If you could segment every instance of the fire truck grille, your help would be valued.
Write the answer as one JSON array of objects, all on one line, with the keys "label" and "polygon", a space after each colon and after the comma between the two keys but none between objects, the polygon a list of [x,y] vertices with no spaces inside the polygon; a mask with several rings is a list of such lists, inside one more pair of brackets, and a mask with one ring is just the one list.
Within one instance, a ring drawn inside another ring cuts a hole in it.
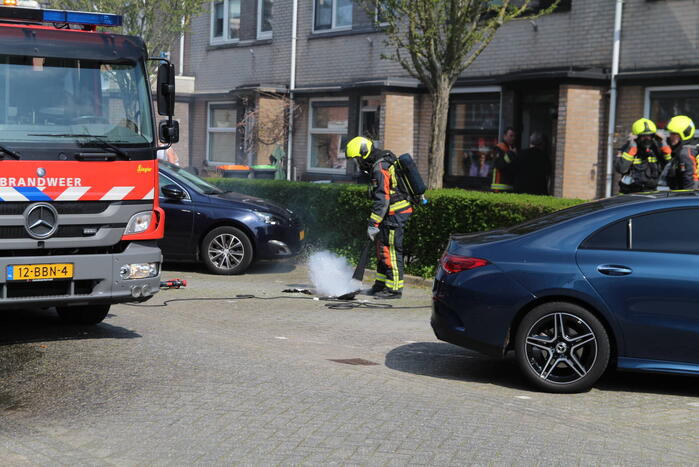
[{"label": "fire truck grille", "polygon": [[[86,237],[92,237],[98,232],[100,228],[125,228],[126,224],[109,224],[105,225],[69,225],[59,226],[56,232],[49,238],[63,238]],[[0,239],[20,239],[31,238],[23,226],[0,226]]]},{"label": "fire truck grille", "polygon": [[9,299],[18,298],[49,297],[67,297],[85,295],[90,295],[99,281],[91,280],[77,280],[73,281],[67,280],[62,281],[31,282],[7,283],[5,286],[5,298]]},{"label": "fire truck grille", "polygon": [[[110,206],[111,202],[99,201],[84,201],[80,202],[53,202],[51,203],[56,209],[59,214],[69,215],[70,214],[98,214],[103,212]],[[0,216],[9,215],[22,215],[26,209],[32,202],[2,202],[0,205]]]}]

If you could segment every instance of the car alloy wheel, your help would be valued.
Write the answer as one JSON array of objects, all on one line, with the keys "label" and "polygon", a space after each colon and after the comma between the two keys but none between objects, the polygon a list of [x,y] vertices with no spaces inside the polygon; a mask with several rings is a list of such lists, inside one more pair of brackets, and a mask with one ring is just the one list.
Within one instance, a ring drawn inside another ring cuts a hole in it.
[{"label": "car alloy wheel", "polygon": [[542,378],[554,383],[571,383],[577,381],[586,376],[594,365],[597,355],[597,340],[589,325],[577,317],[566,313],[552,313],[541,318],[531,326],[527,333],[526,344],[527,359],[532,369]]},{"label": "car alloy wheel", "polygon": [[208,254],[211,262],[219,268],[224,269],[231,269],[237,267],[242,261],[245,255],[244,248],[242,243],[239,238],[232,234],[224,233],[215,237],[209,245],[208,250]]},{"label": "car alloy wheel", "polygon": [[531,311],[523,320],[518,331],[516,341],[516,352],[520,366],[531,381],[541,388],[553,392],[574,392],[587,389],[600,377],[606,368],[609,360],[610,346],[606,331],[598,319],[587,310],[577,305],[562,302],[544,304]]},{"label": "car alloy wheel", "polygon": [[252,262],[253,254],[253,247],[247,235],[237,228],[224,226],[214,229],[205,237],[202,243],[202,259],[209,270],[217,274],[238,274],[244,272]]}]

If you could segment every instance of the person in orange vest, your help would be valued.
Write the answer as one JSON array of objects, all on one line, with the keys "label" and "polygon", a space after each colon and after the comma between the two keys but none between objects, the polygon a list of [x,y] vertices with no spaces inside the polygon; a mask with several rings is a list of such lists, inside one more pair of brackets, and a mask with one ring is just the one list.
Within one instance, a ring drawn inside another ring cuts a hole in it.
[{"label": "person in orange vest", "polygon": [[665,179],[668,187],[672,190],[689,190],[699,188],[699,177],[697,171],[697,151],[695,146],[685,143],[694,137],[695,131],[695,124],[688,116],[680,115],[672,118],[668,123],[666,128],[669,133],[667,138],[667,142],[662,145],[671,148],[671,161],[666,165],[661,178]]},{"label": "person in orange vest", "polygon": [[355,160],[360,170],[370,176],[372,208],[367,227],[367,237],[376,244],[377,262],[377,271],[374,285],[366,293],[382,299],[401,299],[404,285],[404,271],[403,240],[405,228],[413,212],[411,202],[403,184],[399,183],[396,171],[396,157],[391,151],[379,149],[367,138],[359,136],[349,141],[346,146],[346,158]]},{"label": "person in orange vest", "polygon": [[495,146],[493,150],[494,160],[494,166],[491,187],[491,191],[496,192],[512,192],[514,188],[514,178],[513,163],[516,157],[517,151],[515,145],[517,135],[515,131],[512,127],[507,127],[503,135],[503,140]]}]

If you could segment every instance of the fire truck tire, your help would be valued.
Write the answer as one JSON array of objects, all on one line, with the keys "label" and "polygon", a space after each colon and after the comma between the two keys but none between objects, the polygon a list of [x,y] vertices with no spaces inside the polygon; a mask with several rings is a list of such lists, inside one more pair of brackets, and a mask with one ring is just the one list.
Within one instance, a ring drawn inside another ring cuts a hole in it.
[{"label": "fire truck tire", "polygon": [[252,243],[247,235],[239,229],[231,226],[224,226],[213,229],[209,232],[202,241],[201,252],[202,259],[207,268],[214,274],[229,275],[241,274],[249,267],[253,259],[253,248]]},{"label": "fire truck tire", "polygon": [[63,322],[71,324],[94,325],[102,322],[107,315],[110,309],[110,305],[88,305],[84,306],[79,306],[57,307],[57,312],[60,318]]}]

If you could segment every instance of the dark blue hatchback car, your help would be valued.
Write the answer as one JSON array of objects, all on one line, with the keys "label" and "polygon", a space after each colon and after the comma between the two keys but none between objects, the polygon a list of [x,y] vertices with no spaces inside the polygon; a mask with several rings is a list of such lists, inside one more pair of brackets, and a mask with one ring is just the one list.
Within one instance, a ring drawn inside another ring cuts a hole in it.
[{"label": "dark blue hatchback car", "polygon": [[541,389],[554,392],[575,392],[589,389],[610,365],[627,370],[699,375],[699,197],[696,191],[619,196],[576,206],[507,229],[475,234],[453,235],[441,260],[433,291],[432,326],[438,339],[501,357],[509,350],[514,350],[520,368],[531,382]]},{"label": "dark blue hatchback car", "polygon": [[159,167],[160,195],[159,202],[165,213],[165,234],[163,239],[159,242],[165,261],[202,261],[211,272],[218,274],[238,274],[244,272],[255,259],[277,259],[295,255],[301,249],[305,234],[302,224],[292,211],[266,200],[231,192],[225,192],[181,168],[160,160]]}]

